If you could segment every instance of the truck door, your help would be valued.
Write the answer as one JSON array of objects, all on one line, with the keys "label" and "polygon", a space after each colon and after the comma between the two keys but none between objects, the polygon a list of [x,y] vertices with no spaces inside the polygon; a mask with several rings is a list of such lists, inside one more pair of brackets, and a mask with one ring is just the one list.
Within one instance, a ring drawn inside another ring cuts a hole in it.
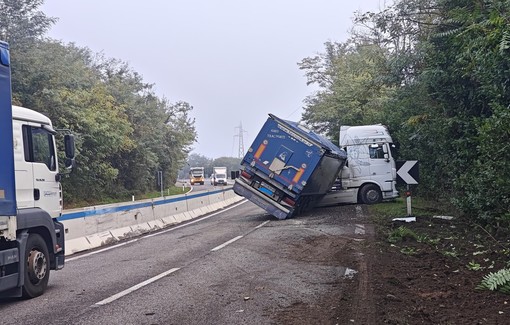
[{"label": "truck door", "polygon": [[369,172],[369,151],[367,145],[354,145],[347,147],[348,161],[348,165],[350,172],[351,178],[355,179],[364,178],[370,175]]},{"label": "truck door", "polygon": [[23,128],[25,161],[31,165],[33,176],[33,194],[34,206],[46,211],[53,217],[59,216],[61,211],[60,184],[57,180],[58,168],[54,137],[50,128],[32,125],[24,125]]},{"label": "truck door", "polygon": [[33,167],[31,162],[27,158],[27,152],[26,129],[24,128],[19,120],[14,120],[13,123],[14,147],[16,189],[17,204],[19,209],[28,208],[34,208],[33,187]]},{"label": "truck door", "polygon": [[389,158],[387,144],[383,143],[384,144],[373,144],[369,146],[370,165],[370,172],[371,178],[375,181],[380,184],[382,191],[388,191],[392,189],[392,182],[387,182],[392,180],[392,165]]}]

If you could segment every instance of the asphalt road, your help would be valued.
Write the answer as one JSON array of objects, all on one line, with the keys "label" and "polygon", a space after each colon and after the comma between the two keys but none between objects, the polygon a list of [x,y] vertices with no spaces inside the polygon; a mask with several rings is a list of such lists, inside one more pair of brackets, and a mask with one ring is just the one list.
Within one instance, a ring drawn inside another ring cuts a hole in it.
[{"label": "asphalt road", "polygon": [[[43,296],[30,300],[7,300],[0,303],[3,323],[10,324],[281,324],[281,314],[296,304],[317,305],[319,300],[337,285],[331,285],[354,271],[335,262],[330,257],[340,252],[346,236],[363,236],[355,221],[357,213],[353,206],[322,216],[310,215],[288,220],[277,220],[249,202],[244,201],[205,217],[113,246],[69,257],[63,270],[51,273],[49,287]],[[342,225],[324,220],[344,220]],[[333,248],[328,243],[333,239],[337,240]]]}]

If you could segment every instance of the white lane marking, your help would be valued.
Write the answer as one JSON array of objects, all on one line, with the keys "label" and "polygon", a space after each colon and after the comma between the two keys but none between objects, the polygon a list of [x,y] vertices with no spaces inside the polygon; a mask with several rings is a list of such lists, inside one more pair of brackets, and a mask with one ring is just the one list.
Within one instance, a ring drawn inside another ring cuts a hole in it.
[{"label": "white lane marking", "polygon": [[228,245],[244,237],[245,236],[238,236],[234,238],[216,247],[210,250],[212,251],[216,251],[223,248]]},{"label": "white lane marking", "polygon": [[365,226],[360,224],[356,224],[355,226],[355,230],[354,232],[355,234],[359,234],[364,235],[366,233],[365,228]]},{"label": "white lane marking", "polygon": [[[244,237],[244,235],[240,235],[210,250],[212,251],[216,251],[223,248],[228,245]],[[246,233],[245,235],[250,233],[260,228],[269,222],[271,221],[269,220],[267,220]]]},{"label": "white lane marking", "polygon": [[98,302],[91,306],[92,307],[98,307],[112,302],[120,298],[141,288],[166,276],[179,270],[181,268],[173,268],[169,270],[149,279],[129,288],[125,290]]},{"label": "white lane marking", "polygon": [[130,243],[135,242],[139,240],[144,238],[151,237],[165,233],[179,229],[193,224],[207,219],[234,208],[244,203],[248,202],[248,200],[244,200],[239,203],[207,216],[194,220],[183,225],[180,225],[167,230],[161,231],[156,233],[143,236],[137,238],[129,241],[118,244],[102,249],[74,257],[70,258],[66,258],[65,261],[68,262],[86,257],[106,251],[123,246]]},{"label": "white lane marking", "polygon": [[255,229],[259,229],[260,228],[266,224],[270,222],[270,220],[268,220],[259,225],[255,227]]}]

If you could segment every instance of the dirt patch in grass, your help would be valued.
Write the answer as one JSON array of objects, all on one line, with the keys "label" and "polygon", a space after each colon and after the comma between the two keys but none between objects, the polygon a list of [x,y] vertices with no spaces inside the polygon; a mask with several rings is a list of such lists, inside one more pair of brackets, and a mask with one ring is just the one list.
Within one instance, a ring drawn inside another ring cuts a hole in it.
[{"label": "dirt patch in grass", "polygon": [[376,312],[376,324],[510,324],[510,296],[502,293],[477,289],[484,276],[491,272],[495,272],[509,265],[508,237],[501,233],[497,238],[478,226],[459,218],[447,220],[426,216],[419,216],[416,221],[408,223],[387,221],[381,224],[371,245],[364,247],[364,252],[367,256],[369,275]]}]

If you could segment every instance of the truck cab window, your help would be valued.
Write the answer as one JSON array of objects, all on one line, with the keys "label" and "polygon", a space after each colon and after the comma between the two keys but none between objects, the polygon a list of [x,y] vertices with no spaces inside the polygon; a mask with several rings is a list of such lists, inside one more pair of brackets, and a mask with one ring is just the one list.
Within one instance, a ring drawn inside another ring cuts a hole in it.
[{"label": "truck cab window", "polygon": [[23,131],[25,150],[24,149],[26,162],[42,163],[46,165],[49,170],[56,171],[56,159],[53,142],[53,135],[41,128],[29,126],[24,126]]},{"label": "truck cab window", "polygon": [[384,152],[383,145],[381,144],[377,145],[370,145],[369,149],[370,159],[384,159]]}]

